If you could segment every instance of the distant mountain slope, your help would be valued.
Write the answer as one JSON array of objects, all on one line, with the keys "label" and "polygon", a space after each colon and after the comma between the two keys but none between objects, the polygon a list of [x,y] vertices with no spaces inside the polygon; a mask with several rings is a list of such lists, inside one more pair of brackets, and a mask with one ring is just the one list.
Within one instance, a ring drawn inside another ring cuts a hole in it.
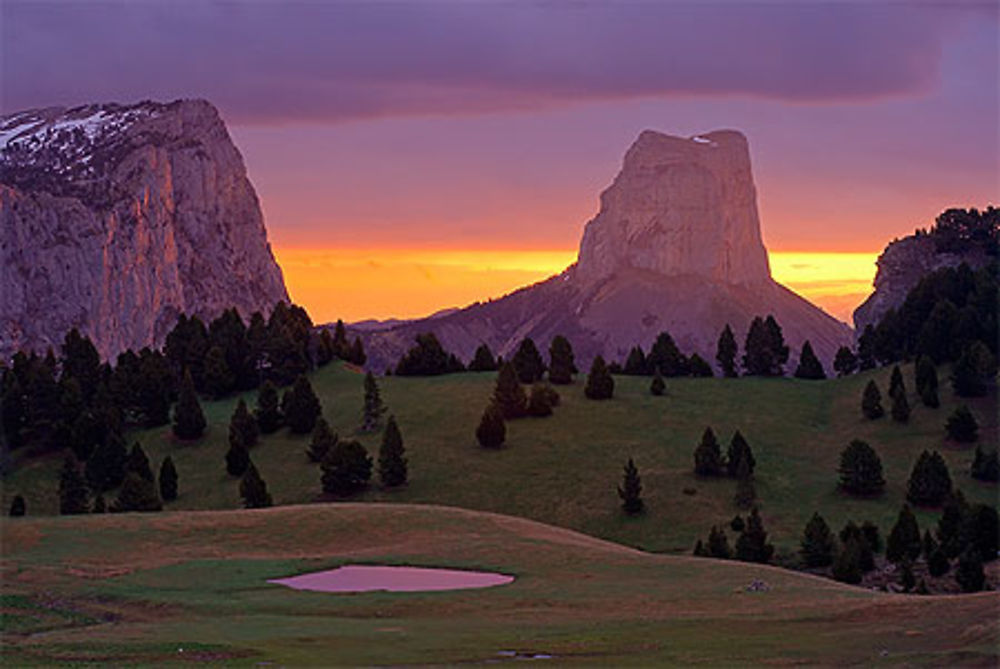
[{"label": "distant mountain slope", "polygon": [[181,311],[210,318],[234,304],[244,316],[288,299],[280,270],[271,253],[258,202],[241,157],[216,109],[206,101],[186,100],[165,104],[149,102],[126,106],[109,104],[25,111],[0,117],[0,356],[6,357],[18,349],[57,346],[68,329],[76,327],[92,338],[103,356],[112,356],[125,349],[160,344]]},{"label": "distant mountain slope", "polygon": [[774,314],[795,354],[807,339],[828,367],[838,347],[851,341],[851,329],[771,279],[766,252],[762,242],[747,141],[741,133],[726,129],[686,139],[645,130],[626,153],[622,170],[602,196],[600,213],[585,227],[578,262],[561,274],[497,300],[474,305],[446,316],[413,321],[380,330],[362,331],[371,365],[379,370],[395,363],[419,332],[434,332],[449,350],[468,360],[480,342],[488,343],[495,353],[509,354],[523,337],[531,337],[544,348],[556,334],[567,335],[584,364],[597,354],[622,360],[634,344],[648,348],[660,331],[668,330],[686,353],[698,353],[714,363],[716,339],[726,323],[732,326],[741,344],[753,316]]}]

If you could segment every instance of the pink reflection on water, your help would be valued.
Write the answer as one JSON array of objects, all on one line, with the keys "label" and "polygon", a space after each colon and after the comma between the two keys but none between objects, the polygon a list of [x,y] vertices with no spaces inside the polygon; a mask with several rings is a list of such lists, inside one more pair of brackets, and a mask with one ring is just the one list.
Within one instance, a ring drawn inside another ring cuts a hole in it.
[{"label": "pink reflection on water", "polygon": [[362,592],[383,590],[403,592],[424,591],[434,591],[491,587],[511,583],[515,577],[494,573],[432,568],[350,565],[331,570],[306,574],[288,578],[268,580],[267,582],[301,590],[328,592]]}]

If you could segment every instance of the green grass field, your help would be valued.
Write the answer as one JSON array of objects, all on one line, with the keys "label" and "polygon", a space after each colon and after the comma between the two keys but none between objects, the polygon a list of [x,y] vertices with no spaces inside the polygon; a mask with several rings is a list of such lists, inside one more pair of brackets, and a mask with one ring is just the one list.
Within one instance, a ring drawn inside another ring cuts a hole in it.
[{"label": "green grass field", "polygon": [[[388,377],[379,380],[385,402],[400,423],[410,464],[410,483],[404,490],[382,491],[377,484],[355,501],[441,504],[529,518],[650,551],[685,552],[715,524],[726,523],[737,511],[732,502],[735,485],[732,480],[700,480],[692,474],[692,453],[706,425],[714,427],[724,450],[735,428],[743,431],[757,458],[756,486],[766,526],[781,552],[792,553],[807,519],[818,509],[836,529],[849,519],[874,521],[887,534],[905,497],[905,486],[914,461],[923,449],[939,449],[948,463],[954,483],[971,501],[997,504],[997,487],[973,480],[968,473],[974,449],[946,444],[943,423],[957,404],[946,382],[942,382],[940,409],[924,408],[913,394],[912,367],[904,367],[913,413],[908,424],[862,419],[859,406],[862,388],[873,375],[886,395],[889,369],[820,382],[779,379],[668,379],[668,396],[655,398],[648,393],[649,378],[617,377],[615,399],[601,403],[584,399],[581,381],[561,389],[562,404],[551,418],[509,421],[507,447],[498,451],[483,450],[475,441],[474,429],[492,391],[495,375],[470,373],[431,378]],[[170,510],[239,509],[238,482],[225,473],[228,421],[237,399],[203,404],[210,425],[207,435],[195,444],[176,443],[167,427],[130,435],[147,449],[155,469],[166,454],[172,455],[180,476],[180,496]],[[251,453],[278,505],[321,501],[319,469],[305,458],[308,436],[292,436],[286,430],[266,437]],[[311,376],[328,420],[341,436],[357,437],[376,455],[380,434],[358,435],[362,401],[362,374],[333,364]],[[875,499],[850,499],[836,490],[839,453],[853,437],[868,440],[881,456],[888,485],[884,495]],[[16,492],[26,495],[29,516],[57,513],[56,489],[61,455],[27,461],[4,479],[4,509]],[[626,518],[620,512],[616,489],[626,457],[634,457],[641,473],[648,512],[639,519]],[[969,403],[982,426],[980,443],[997,444],[996,394]],[[918,512],[922,528],[937,521],[936,511]]]},{"label": "green grass field", "polygon": [[[774,567],[644,553],[573,532],[512,517],[442,507],[351,503],[280,507],[266,510],[7,519],[0,523],[3,545],[3,659],[5,666],[68,664],[83,666],[216,663],[235,666],[374,665],[483,663],[543,654],[560,663],[614,665],[705,664],[719,666],[803,663],[828,665],[995,666],[997,658],[996,592],[960,597],[913,597],[870,592]],[[516,576],[513,584],[484,590],[419,593],[332,594],[300,592],[265,583],[267,579],[336,566],[348,562],[492,569]],[[754,578],[768,583],[767,592],[745,591]]]}]

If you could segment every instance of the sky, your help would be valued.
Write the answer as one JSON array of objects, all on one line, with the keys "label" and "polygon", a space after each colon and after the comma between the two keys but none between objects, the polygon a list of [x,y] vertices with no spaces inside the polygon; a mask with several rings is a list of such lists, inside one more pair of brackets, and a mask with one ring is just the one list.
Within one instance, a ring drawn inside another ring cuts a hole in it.
[{"label": "sky", "polygon": [[293,299],[305,305],[317,322],[415,316],[494,297],[557,272],[573,261],[584,224],[597,213],[599,193],[611,183],[631,142],[646,128],[686,136],[721,128],[738,128],[749,138],[763,232],[774,276],[844,321],[870,291],[877,255],[888,241],[929,225],[946,207],[997,204],[1000,187],[999,77],[1000,3],[978,2],[419,2],[64,2],[1,0],[0,5],[0,111],[95,102],[204,97],[218,106],[242,152],[265,213],[269,236]]}]

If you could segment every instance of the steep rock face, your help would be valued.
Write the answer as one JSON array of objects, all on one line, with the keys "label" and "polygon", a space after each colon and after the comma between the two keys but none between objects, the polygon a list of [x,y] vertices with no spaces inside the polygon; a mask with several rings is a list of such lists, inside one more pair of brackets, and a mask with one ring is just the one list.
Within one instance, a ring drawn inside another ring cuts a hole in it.
[{"label": "steep rock face", "polygon": [[659,333],[668,330],[686,354],[697,353],[714,364],[716,338],[728,322],[741,344],[754,316],[775,315],[793,352],[789,372],[802,343],[807,339],[828,369],[838,347],[851,342],[851,329],[771,279],[761,235],[746,139],[736,131],[719,131],[684,139],[646,130],[627,152],[621,172],[602,195],[600,213],[587,224],[577,263],[559,275],[495,301],[474,305],[449,315],[407,323],[380,331],[357,330],[366,342],[371,366],[381,369],[396,362],[419,332],[434,332],[445,347],[468,361],[479,343],[486,342],[496,354],[510,355],[524,337],[532,337],[542,349],[559,333],[571,340],[582,367],[598,354],[621,361],[635,344],[648,349]]},{"label": "steep rock face", "polygon": [[956,267],[965,262],[975,269],[984,266],[989,260],[989,256],[980,249],[970,249],[963,253],[939,252],[933,236],[924,234],[910,236],[890,242],[877,260],[877,271],[874,281],[874,291],[853,313],[855,335],[860,336],[868,324],[876,326],[889,310],[901,306],[907,295],[926,274],[949,267]]},{"label": "steep rock face", "polygon": [[168,104],[109,105],[27,111],[0,118],[0,355],[6,357],[21,348],[57,347],[66,331],[74,326],[92,338],[103,356],[112,356],[127,348],[161,344],[181,311],[209,319],[233,305],[246,317],[256,310],[267,311],[279,300],[289,299],[268,243],[259,204],[243,162],[215,108],[205,101],[179,101]]}]

